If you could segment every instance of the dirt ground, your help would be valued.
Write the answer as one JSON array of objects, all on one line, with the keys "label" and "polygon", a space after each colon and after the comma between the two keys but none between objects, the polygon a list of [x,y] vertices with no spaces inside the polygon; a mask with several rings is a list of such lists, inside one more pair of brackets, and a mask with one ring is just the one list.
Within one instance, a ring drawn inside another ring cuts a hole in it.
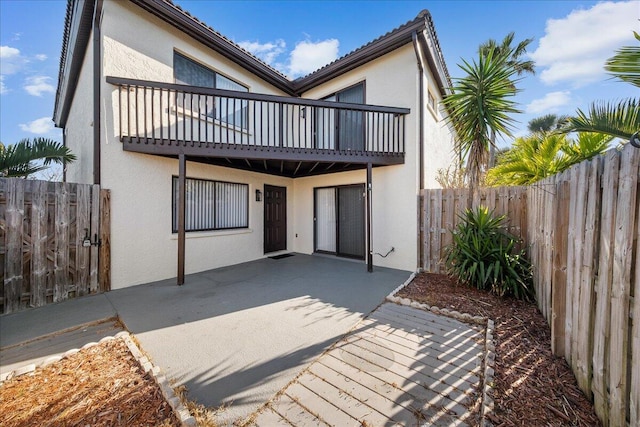
[{"label": "dirt ground", "polygon": [[162,426],[168,427],[180,425],[153,378],[145,373],[121,339],[115,339],[81,351],[35,372],[10,379],[0,386],[0,425],[5,427],[22,426]]},{"label": "dirt ground", "polygon": [[509,298],[500,298],[484,291],[457,284],[455,280],[445,275],[424,273],[418,276],[397,295],[442,308],[447,308],[474,315],[481,315],[495,320],[494,340],[496,347],[494,390],[495,411],[489,418],[495,426],[505,427],[510,426],[542,427],[553,426],[601,426],[600,422],[595,414],[593,407],[578,387],[574,376],[565,360],[555,356],[551,352],[549,327],[535,305]]}]

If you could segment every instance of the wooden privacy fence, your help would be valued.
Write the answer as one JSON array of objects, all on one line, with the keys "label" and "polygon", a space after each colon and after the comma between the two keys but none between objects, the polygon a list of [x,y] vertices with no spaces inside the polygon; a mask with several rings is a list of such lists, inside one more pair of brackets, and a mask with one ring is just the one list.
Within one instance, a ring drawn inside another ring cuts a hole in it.
[{"label": "wooden privacy fence", "polygon": [[0,313],[10,313],[30,307],[36,307],[66,299],[109,290],[110,286],[110,256],[109,252],[110,230],[110,190],[102,190],[99,185],[91,185],[29,180],[17,178],[0,178],[0,298]]},{"label": "wooden privacy fence", "polygon": [[423,268],[428,271],[439,273],[444,272],[444,266],[442,262],[442,255],[444,248],[451,244],[452,240],[451,230],[459,224],[460,220],[459,215],[469,207],[481,205],[487,207],[497,215],[507,215],[505,224],[513,235],[525,240],[527,233],[527,210],[526,187],[492,187],[481,189],[474,199],[468,189],[437,189],[423,190],[421,197],[421,211],[423,228]]},{"label": "wooden privacy fence", "polygon": [[[552,350],[556,355],[565,357],[572,369],[582,390],[594,403],[596,412],[605,426],[640,426],[640,304],[633,298],[640,294],[640,251],[638,245],[640,234],[640,198],[638,194],[638,178],[640,171],[640,150],[628,145],[622,151],[614,150],[526,188],[499,188],[481,190],[481,203],[509,216],[511,231],[525,240],[534,269],[534,281],[538,306],[551,328]],[[441,271],[440,257],[442,249],[451,238],[448,232],[456,222],[456,213],[471,205],[467,190],[425,190],[423,196],[425,270]]]}]

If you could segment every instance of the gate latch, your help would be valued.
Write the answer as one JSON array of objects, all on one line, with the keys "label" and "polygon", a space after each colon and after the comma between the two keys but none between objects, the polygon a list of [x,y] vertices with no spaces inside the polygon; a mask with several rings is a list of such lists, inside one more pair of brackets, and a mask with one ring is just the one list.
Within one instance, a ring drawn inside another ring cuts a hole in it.
[{"label": "gate latch", "polygon": [[85,247],[95,246],[99,247],[101,244],[101,239],[98,239],[98,236],[96,232],[94,235],[94,241],[91,241],[91,239],[89,235],[89,229],[85,227],[85,236],[83,237],[82,246]]}]

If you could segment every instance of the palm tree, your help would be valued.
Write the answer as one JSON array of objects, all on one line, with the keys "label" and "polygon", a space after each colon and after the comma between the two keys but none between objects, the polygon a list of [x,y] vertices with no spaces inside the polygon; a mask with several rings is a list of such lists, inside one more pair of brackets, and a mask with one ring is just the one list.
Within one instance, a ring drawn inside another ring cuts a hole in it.
[{"label": "palm tree", "polygon": [[[496,40],[491,39],[479,46],[479,53],[486,56],[490,51],[497,55],[506,56],[505,66],[515,69],[516,75],[520,76],[526,73],[531,74],[535,74],[535,65],[534,61],[528,60],[522,60],[521,57],[526,53],[526,49],[533,40],[532,38],[526,39],[520,42],[515,47],[511,47],[515,37],[515,32],[511,32],[505,37],[499,45]],[[496,151],[496,133],[492,129],[491,136],[491,143],[489,149],[489,161],[488,163],[489,169],[495,165]]]},{"label": "palm tree", "polygon": [[528,129],[530,133],[547,133],[561,129],[563,125],[568,118],[568,116],[562,115],[559,116],[555,114],[548,114],[543,116],[532,119],[528,122]]},{"label": "palm tree", "polygon": [[460,67],[465,72],[466,76],[456,79],[450,95],[444,98],[444,103],[449,112],[448,120],[455,128],[458,134],[458,139],[456,148],[467,161],[466,169],[469,176],[469,185],[472,191],[476,191],[483,170],[486,164],[488,150],[491,143],[490,135],[491,131],[511,135],[510,130],[514,121],[510,114],[519,112],[514,101],[510,99],[518,92],[512,79],[517,73],[516,69],[505,65],[510,56],[497,54],[494,50],[490,50],[485,54],[479,53],[476,63],[475,59],[471,64],[464,60]]},{"label": "palm tree", "polygon": [[487,181],[492,185],[529,185],[546,177],[563,171],[573,165],[601,154],[608,149],[613,138],[611,136],[595,133],[579,133],[577,139],[570,139],[565,134],[536,132],[526,137],[516,139],[511,149],[498,157],[498,164],[487,172]]},{"label": "palm tree", "polygon": [[[637,138],[640,131],[640,103],[638,99],[630,98],[619,101],[616,105],[608,102],[593,102],[586,113],[578,108],[576,116],[568,119],[567,124],[563,128],[564,132],[584,131],[601,133],[631,141],[633,138]],[[606,70],[615,77],[640,88],[640,46],[626,46],[619,49],[614,56],[608,59],[605,66]],[[634,31],[635,38],[640,42],[640,35]]]},{"label": "palm tree", "polygon": [[526,137],[518,138],[514,141],[511,149],[499,157],[498,164],[487,172],[487,180],[490,185],[528,185],[563,170],[563,160],[561,154],[561,149],[566,143],[566,136],[554,134],[547,135],[540,133],[535,133]]},{"label": "palm tree", "polygon": [[[0,177],[27,177],[32,174],[45,169],[52,163],[61,164],[68,163],[76,160],[76,156],[66,147],[60,143],[46,138],[35,138],[34,140],[24,139],[13,145],[6,146],[0,142]],[[42,164],[37,162],[42,160]]]}]

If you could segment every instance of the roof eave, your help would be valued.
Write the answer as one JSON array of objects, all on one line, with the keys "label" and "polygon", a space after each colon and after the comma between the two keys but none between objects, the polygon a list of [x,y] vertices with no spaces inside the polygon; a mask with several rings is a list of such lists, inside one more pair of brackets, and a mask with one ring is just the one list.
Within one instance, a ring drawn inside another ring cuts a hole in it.
[{"label": "roof eave", "polygon": [[65,27],[61,54],[57,89],[53,115],[54,124],[58,127],[65,127],[74,94],[77,86],[79,74],[83,64],[91,34],[94,8],[94,0],[69,0],[68,8],[75,7],[69,10]]},{"label": "roof eave", "polygon": [[290,95],[295,94],[291,86],[291,82],[285,77],[281,75],[233,44],[227,41],[222,39],[215,33],[184,13],[178,10],[173,6],[163,1],[151,0],[130,0],[135,4],[193,38],[201,43],[240,65],[247,70],[253,73],[282,91]]},{"label": "roof eave", "polygon": [[387,35],[371,43],[311,74],[294,81],[293,85],[297,94],[301,94],[311,89],[335,78],[338,76],[361,66],[401,47],[412,42],[412,34],[416,31],[420,31],[424,26],[426,22],[422,19],[417,19],[398,30]]},{"label": "roof eave", "polygon": [[424,52],[430,69],[436,80],[442,97],[448,96],[452,85],[450,76],[440,48],[438,39],[430,16],[428,13],[425,18],[427,22],[423,30],[420,34],[423,37],[418,37],[418,42],[420,43],[422,51]]}]

